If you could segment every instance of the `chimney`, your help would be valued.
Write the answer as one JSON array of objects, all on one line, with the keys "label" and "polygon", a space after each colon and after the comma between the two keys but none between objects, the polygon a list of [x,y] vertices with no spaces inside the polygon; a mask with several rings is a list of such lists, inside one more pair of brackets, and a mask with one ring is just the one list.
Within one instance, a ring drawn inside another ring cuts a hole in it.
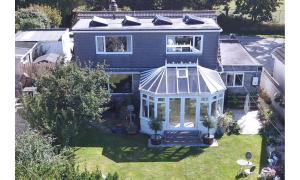
[{"label": "chimney", "polygon": [[109,11],[118,11],[118,6],[116,2],[116,0],[110,0],[109,7]]}]

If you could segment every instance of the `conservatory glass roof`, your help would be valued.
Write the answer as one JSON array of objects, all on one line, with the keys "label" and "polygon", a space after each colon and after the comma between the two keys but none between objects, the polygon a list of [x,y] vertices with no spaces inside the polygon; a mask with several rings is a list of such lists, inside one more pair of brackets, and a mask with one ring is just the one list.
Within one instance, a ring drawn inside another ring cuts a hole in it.
[{"label": "conservatory glass roof", "polygon": [[193,64],[167,64],[164,66],[146,71],[144,71],[141,75],[140,85],[139,90],[155,94],[198,94],[207,93],[212,94],[219,91],[224,91],[226,88],[218,72],[210,69],[199,66],[198,63]]}]

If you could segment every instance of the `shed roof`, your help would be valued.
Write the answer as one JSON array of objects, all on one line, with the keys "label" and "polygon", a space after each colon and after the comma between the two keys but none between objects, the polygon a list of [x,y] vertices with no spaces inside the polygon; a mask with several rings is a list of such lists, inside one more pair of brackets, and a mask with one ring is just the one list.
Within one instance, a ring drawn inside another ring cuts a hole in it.
[{"label": "shed roof", "polygon": [[15,57],[16,61],[18,58],[18,60],[25,56],[26,55],[35,47],[37,43],[35,42],[15,42]]},{"label": "shed roof", "polygon": [[227,39],[225,40],[220,40],[220,49],[221,61],[222,65],[240,65],[251,66],[255,65],[260,66],[261,64],[256,61],[247,51],[240,43],[238,40]]},{"label": "shed roof", "polygon": [[68,29],[64,29],[64,28],[62,29],[40,29],[22,30],[17,32],[15,36],[15,41],[29,41],[33,42],[44,41],[60,41],[62,36]]},{"label": "shed roof", "polygon": [[151,18],[147,17],[149,18],[144,18],[138,19],[140,25],[138,25],[126,26],[122,23],[124,19],[123,18],[115,19],[106,19],[107,25],[108,26],[97,26],[99,27],[90,26],[91,21],[92,23],[92,18],[88,19],[79,19],[76,24],[72,27],[72,30],[76,31],[77,30],[94,30],[98,31],[117,30],[121,31],[128,30],[155,30],[153,31],[162,30],[216,30],[221,31],[221,30],[220,26],[216,23],[216,21],[210,18],[199,18],[204,23],[202,24],[188,24],[182,20],[184,19],[182,18],[171,18],[172,24],[162,25],[158,25],[152,22],[154,18],[155,17]]},{"label": "shed roof", "polygon": [[272,53],[273,56],[284,64],[285,64],[285,46],[281,46],[283,47],[279,47],[275,49]]},{"label": "shed roof", "polygon": [[226,88],[218,72],[210,69],[199,66],[196,62],[196,64],[166,64],[165,66],[145,71],[141,75],[140,85],[139,90],[159,95],[178,94],[201,94],[205,93],[212,94],[219,91],[224,91]]}]

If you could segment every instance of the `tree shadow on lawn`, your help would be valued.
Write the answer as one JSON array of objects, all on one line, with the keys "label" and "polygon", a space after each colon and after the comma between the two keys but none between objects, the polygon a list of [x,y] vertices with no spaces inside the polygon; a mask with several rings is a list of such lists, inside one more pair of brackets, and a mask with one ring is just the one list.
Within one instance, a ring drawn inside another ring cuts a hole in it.
[{"label": "tree shadow on lawn", "polygon": [[189,156],[195,156],[200,154],[204,152],[203,148],[195,147],[172,147],[150,148],[147,147],[147,142],[148,136],[140,134],[132,136],[111,134],[100,132],[99,130],[91,129],[77,137],[77,143],[73,146],[78,147],[99,147],[99,152],[101,147],[102,149],[103,147],[102,154],[103,155],[117,163],[126,162],[177,162]]}]

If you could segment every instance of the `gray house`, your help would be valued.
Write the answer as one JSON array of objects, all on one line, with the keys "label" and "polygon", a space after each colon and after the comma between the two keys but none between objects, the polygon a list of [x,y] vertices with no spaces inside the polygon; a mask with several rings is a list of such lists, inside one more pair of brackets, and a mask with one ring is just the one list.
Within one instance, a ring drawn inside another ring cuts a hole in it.
[{"label": "gray house", "polygon": [[256,62],[236,40],[219,40],[221,28],[217,23],[214,15],[194,11],[187,15],[184,11],[169,13],[156,11],[155,14],[142,12],[127,12],[109,12],[105,14],[92,13],[93,17],[82,13],[77,23],[71,28],[74,35],[74,57],[82,62],[104,63],[108,65],[107,71],[111,74],[110,81],[116,85],[110,89],[113,96],[122,96],[130,94],[140,94],[140,115],[141,133],[153,134],[148,125],[149,120],[156,117],[164,118],[163,130],[192,130],[203,131],[202,121],[209,116],[216,120],[224,112],[224,102],[228,95],[236,95],[244,97],[248,94],[254,97],[258,92],[258,88],[262,66]]}]

